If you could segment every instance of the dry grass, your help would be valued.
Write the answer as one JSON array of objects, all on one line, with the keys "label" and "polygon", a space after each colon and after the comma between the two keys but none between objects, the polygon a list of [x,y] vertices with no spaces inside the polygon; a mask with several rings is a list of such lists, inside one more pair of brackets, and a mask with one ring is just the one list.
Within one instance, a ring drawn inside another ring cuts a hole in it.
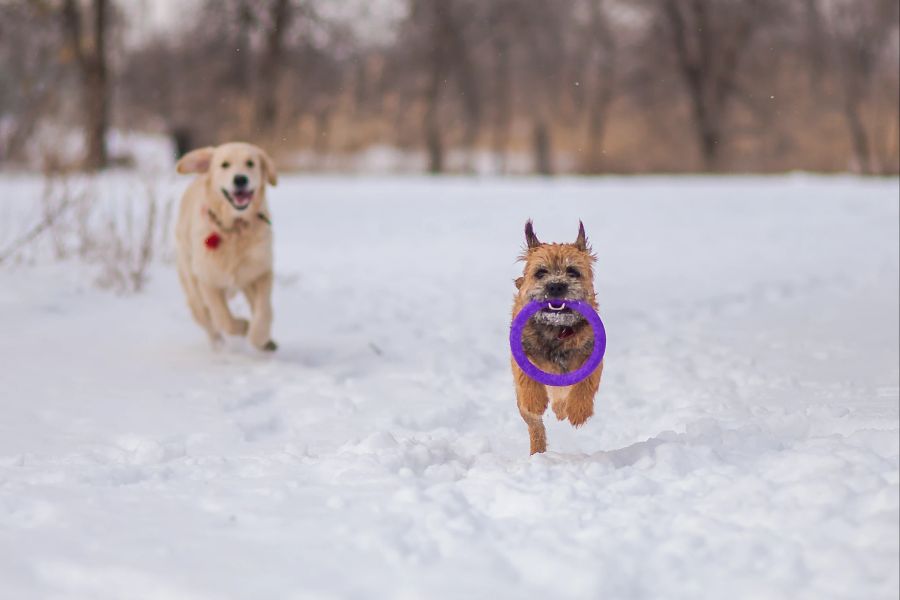
[{"label": "dry grass", "polygon": [[14,232],[5,243],[0,240],[0,267],[48,260],[61,262],[76,261],[96,267],[97,274],[94,280],[99,287],[121,293],[136,293],[141,291],[148,280],[150,268],[154,261],[170,261],[173,255],[170,231],[174,208],[174,197],[164,198],[153,178],[148,175],[136,177],[140,192],[114,198],[102,197],[97,178],[46,173],[41,190],[34,203],[41,208],[38,214],[23,214],[12,228]]}]

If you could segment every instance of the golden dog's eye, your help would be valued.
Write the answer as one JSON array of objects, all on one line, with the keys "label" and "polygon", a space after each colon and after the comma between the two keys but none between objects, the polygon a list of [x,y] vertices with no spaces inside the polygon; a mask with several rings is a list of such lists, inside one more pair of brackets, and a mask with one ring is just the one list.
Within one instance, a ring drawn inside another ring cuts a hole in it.
[{"label": "golden dog's eye", "polygon": [[535,270],[534,277],[537,279],[541,279],[549,273],[548,269],[543,268],[539,268],[536,272]]},{"label": "golden dog's eye", "polygon": [[253,168],[254,166],[254,161],[252,160],[247,160],[246,162],[246,166],[249,168]]},{"label": "golden dog's eye", "polygon": [[227,169],[230,167],[230,163],[226,161],[221,164],[221,166],[223,169]]},{"label": "golden dog's eye", "polygon": [[566,268],[566,272],[569,277],[576,278],[576,279],[581,277],[581,273],[575,268],[571,267]]}]

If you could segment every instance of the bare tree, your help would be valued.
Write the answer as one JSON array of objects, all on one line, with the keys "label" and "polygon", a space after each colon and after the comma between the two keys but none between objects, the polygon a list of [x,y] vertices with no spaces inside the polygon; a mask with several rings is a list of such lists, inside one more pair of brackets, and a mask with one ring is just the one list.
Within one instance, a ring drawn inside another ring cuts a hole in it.
[{"label": "bare tree", "polygon": [[428,155],[428,170],[432,173],[442,173],[445,167],[444,135],[442,129],[441,116],[439,110],[443,87],[446,81],[449,61],[447,38],[449,29],[447,7],[441,0],[421,0],[413,11],[425,13],[431,33],[431,43],[428,52],[428,78],[425,91],[425,110],[423,124],[426,148]]},{"label": "bare tree", "polygon": [[827,55],[827,44],[825,38],[825,30],[819,0],[803,0],[803,15],[805,22],[804,28],[807,56],[809,63],[809,73],[810,83],[814,93],[820,93],[822,82],[826,69]]},{"label": "bare tree", "polygon": [[874,79],[883,58],[889,36],[898,29],[898,3],[894,0],[871,0],[863,3],[847,1],[829,4],[830,10],[824,11],[828,20],[827,34],[841,88],[842,102],[842,111],[850,136],[857,168],[861,173],[868,174],[877,171],[872,159],[872,148],[863,118],[863,107],[871,95]]},{"label": "bare tree", "polygon": [[510,17],[513,9],[508,0],[497,0],[489,4],[487,20],[491,44],[490,68],[486,71],[491,73],[489,80],[490,92],[490,121],[491,149],[495,157],[497,171],[504,174],[507,170],[508,150],[510,142],[513,117],[513,96],[512,49],[514,33]]},{"label": "bare tree", "polygon": [[[394,68],[390,70],[395,76],[399,74],[400,65],[405,65],[409,71],[405,76],[415,81],[414,87],[421,93],[422,116],[421,131],[428,158],[428,170],[434,174],[446,170],[446,148],[454,131],[455,109],[462,114],[462,146],[468,150],[472,149],[479,135],[482,117],[482,97],[479,88],[483,82],[473,49],[469,29],[473,24],[472,12],[479,9],[479,3],[466,0],[411,0],[409,15],[401,28],[398,44],[399,51],[393,55]],[[450,94],[451,90],[458,92],[455,96]]]},{"label": "bare tree", "polygon": [[[471,168],[480,143],[494,151],[497,171],[511,170],[513,152],[526,153],[532,171],[547,174],[562,171],[722,170],[731,166],[752,172],[797,169],[834,170],[846,169],[849,145],[855,167],[871,173],[885,167],[895,171],[897,109],[890,104],[898,94],[896,0],[586,0],[404,0],[407,8],[375,36],[359,23],[381,11],[361,2],[360,14],[328,0],[205,0],[184,36],[164,32],[122,54],[123,67],[116,77],[116,119],[180,132],[183,147],[238,137],[260,141],[312,168],[332,167],[373,145],[390,144],[405,152],[423,150],[429,172]],[[52,100],[41,103],[43,76],[29,88],[30,53],[17,53],[9,23],[0,21],[0,140],[28,141],[29,122],[40,125],[43,115],[60,111]],[[66,40],[81,40],[83,55],[94,55],[92,7],[115,0],[33,0],[32,6],[65,7],[84,31]],[[833,123],[847,127],[849,143],[832,132]],[[685,140],[695,140],[696,153],[683,151]],[[450,162],[461,150],[465,163]]]},{"label": "bare tree", "polygon": [[739,86],[738,80],[742,60],[755,34],[766,21],[773,18],[776,6],[764,0],[659,0],[660,23],[673,52],[678,71],[688,94],[693,117],[695,133],[705,169],[715,171],[720,169],[721,150],[726,138],[726,119],[731,102]]},{"label": "bare tree", "polygon": [[[107,27],[110,9],[109,0],[91,0],[89,7],[84,10],[77,0],[64,0],[62,12],[63,24],[68,49],[73,55],[79,71],[81,81],[86,145],[85,168],[92,170],[102,169],[109,164],[105,139],[109,125],[109,91],[107,45]],[[91,25],[89,37],[84,31],[86,19],[90,21]]]},{"label": "bare tree", "polygon": [[587,144],[587,154],[583,170],[594,173],[601,171],[603,162],[603,140],[609,109],[614,97],[615,90],[617,51],[616,43],[603,0],[589,0],[589,55],[591,59],[589,66],[590,71],[588,84],[591,86],[588,109]]},{"label": "bare tree", "polygon": [[59,32],[57,16],[45,6],[35,3],[0,3],[0,163],[15,162],[24,163],[27,159],[27,144],[37,130],[42,118],[52,111],[58,109],[61,102],[60,89],[66,84],[66,72],[59,60]]},{"label": "bare tree", "polygon": [[571,15],[571,2],[565,0],[555,3],[548,3],[541,0],[529,0],[519,3],[520,24],[516,37],[521,43],[520,87],[524,88],[525,99],[524,106],[531,125],[531,145],[534,171],[542,175],[553,175],[556,169],[553,133],[561,97],[572,85],[564,78],[566,61],[565,42]]},{"label": "bare tree", "polygon": [[290,0],[270,0],[268,5],[269,23],[266,33],[265,50],[260,61],[257,85],[259,96],[257,106],[257,124],[265,131],[270,131],[276,123],[277,111],[276,97],[284,67],[285,53],[285,38],[294,13]]}]

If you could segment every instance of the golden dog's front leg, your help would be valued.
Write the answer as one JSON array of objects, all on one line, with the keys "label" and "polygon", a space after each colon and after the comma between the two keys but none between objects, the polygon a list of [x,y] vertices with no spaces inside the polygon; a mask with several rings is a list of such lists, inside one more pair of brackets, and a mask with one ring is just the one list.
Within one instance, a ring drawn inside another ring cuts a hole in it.
[{"label": "golden dog's front leg", "polygon": [[272,351],[277,350],[277,345],[271,338],[272,311],[271,302],[271,296],[273,281],[272,272],[268,272],[243,289],[245,295],[250,305],[252,314],[248,332],[248,338],[253,345],[261,350]]},{"label": "golden dog's front leg", "polygon": [[248,321],[244,319],[235,318],[231,313],[226,300],[224,290],[203,283],[199,283],[199,287],[202,298],[208,309],[214,325],[219,330],[231,335],[235,335],[242,336],[246,335],[249,325]]},{"label": "golden dog's front leg", "polygon": [[546,433],[542,418],[548,404],[548,397],[545,387],[529,377],[513,362],[512,366],[516,389],[517,401],[520,413],[528,428],[530,440],[530,454],[546,452]]},{"label": "golden dog's front leg", "polygon": [[201,296],[196,279],[190,273],[180,262],[178,268],[178,273],[187,301],[190,310],[195,320],[208,334],[211,345],[215,348],[219,347],[222,342],[222,336],[216,329],[212,321],[210,313]]},{"label": "golden dog's front leg", "polygon": [[574,426],[578,427],[584,424],[588,418],[592,417],[594,406],[594,399],[599,387],[603,368],[603,363],[601,362],[597,369],[586,378],[578,383],[572,386],[565,404],[566,414],[570,423]]}]

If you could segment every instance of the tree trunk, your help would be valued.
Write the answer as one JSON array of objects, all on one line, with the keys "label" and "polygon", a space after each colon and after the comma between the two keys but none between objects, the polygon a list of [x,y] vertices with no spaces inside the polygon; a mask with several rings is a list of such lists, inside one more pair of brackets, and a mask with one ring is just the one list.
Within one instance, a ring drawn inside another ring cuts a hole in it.
[{"label": "tree trunk", "polygon": [[109,123],[109,93],[106,42],[107,19],[109,8],[108,0],[93,0],[92,5],[93,16],[92,47],[88,48],[84,47],[81,11],[78,6],[76,0],[65,0],[62,13],[65,36],[75,58],[80,74],[82,86],[82,102],[85,133],[86,152],[83,166],[90,170],[98,170],[107,166],[108,160],[105,138]]},{"label": "tree trunk", "polygon": [[543,118],[538,118],[534,124],[533,135],[534,169],[537,173],[545,176],[549,176],[553,175],[552,150],[549,129],[546,122]]},{"label": "tree trunk", "polygon": [[667,0],[663,6],[665,18],[669,26],[678,66],[689,95],[695,132],[704,169],[714,172],[721,168],[721,149],[724,142],[725,124],[729,102],[734,93],[740,60],[759,24],[758,15],[747,15],[741,20],[736,21],[734,29],[726,35],[715,30],[711,10],[725,10],[712,0],[695,0],[689,4],[681,3],[676,0]]},{"label": "tree trunk", "polygon": [[267,36],[266,48],[259,70],[259,78],[257,82],[260,94],[258,99],[257,112],[257,124],[264,132],[270,132],[276,124],[277,118],[277,95],[283,66],[284,54],[284,36],[291,20],[290,0],[273,0],[271,7],[271,26]]},{"label": "tree trunk", "polygon": [[594,99],[589,110],[588,137],[589,135],[587,157],[586,172],[595,174],[602,172],[604,155],[603,148],[603,139],[605,131],[606,117],[610,103],[611,95],[607,93],[601,92],[598,98]]},{"label": "tree trunk", "polygon": [[106,28],[108,12],[108,0],[94,0],[94,54],[85,66],[86,95],[88,140],[87,169],[97,170],[107,167],[108,157],[105,139],[109,123],[109,97],[108,70],[106,46]]},{"label": "tree trunk", "polygon": [[327,107],[323,107],[315,112],[314,126],[315,136],[312,147],[315,154],[320,165],[326,164],[326,160],[330,147],[331,121],[331,109]]},{"label": "tree trunk", "polygon": [[[431,84],[432,89],[428,94],[426,111],[424,120],[425,138],[426,146],[428,157],[428,169],[431,174],[441,174],[444,170],[444,158],[443,141],[439,121],[438,111],[439,95],[439,82]],[[435,80],[439,79],[435,76]]]},{"label": "tree trunk", "polygon": [[509,45],[505,37],[500,37],[494,44],[496,59],[494,79],[495,88],[494,99],[494,113],[492,137],[492,149],[495,156],[498,172],[504,175],[507,171],[507,155],[512,119],[512,83],[509,56]]},{"label": "tree trunk", "polygon": [[859,114],[859,102],[852,98],[848,98],[845,103],[844,114],[848,127],[851,138],[855,160],[857,164],[857,168],[860,173],[866,175],[872,173],[871,157],[870,154],[868,136],[865,126]]},{"label": "tree trunk", "polygon": [[881,0],[877,2],[870,2],[852,10],[861,10],[864,18],[858,22],[856,27],[842,33],[836,30],[833,42],[837,48],[837,56],[843,85],[843,113],[848,126],[855,160],[860,174],[871,174],[878,170],[869,138],[860,110],[871,96],[873,82],[886,42],[896,30],[899,9],[896,0]]},{"label": "tree trunk", "polygon": [[429,80],[425,94],[425,110],[423,126],[428,157],[428,171],[433,174],[438,174],[444,172],[444,142],[441,128],[439,110],[441,95],[441,88],[446,76],[448,59],[445,52],[448,47],[445,7],[441,4],[442,0],[431,0],[428,6],[430,11],[431,39],[429,69],[430,67]]},{"label": "tree trunk", "polygon": [[603,136],[605,132],[608,111],[614,96],[616,49],[612,33],[609,27],[601,0],[594,0],[591,4],[591,28],[592,36],[599,45],[600,62],[596,69],[594,87],[588,110],[588,145],[587,158],[584,170],[589,173],[600,173],[603,168]]},{"label": "tree trunk", "polygon": [[464,37],[464,33],[458,21],[450,12],[448,8],[439,12],[447,50],[453,58],[447,65],[455,71],[456,79],[462,99],[463,110],[465,117],[464,135],[462,140],[466,153],[466,171],[472,171],[472,154],[480,131],[482,111],[481,100],[478,85],[478,77],[475,66],[470,54],[470,49]]},{"label": "tree trunk", "polygon": [[247,83],[253,79],[253,67],[250,34],[257,26],[251,5],[249,0],[240,0],[237,10],[238,20],[237,24],[236,51],[233,61],[233,68],[229,70],[229,85],[236,91],[240,92],[246,89]]},{"label": "tree trunk", "polygon": [[717,172],[720,167],[720,139],[721,125],[715,111],[701,100],[694,100],[695,111],[696,133],[698,138],[704,170],[708,172]]},{"label": "tree trunk", "polygon": [[809,63],[808,71],[810,88],[815,95],[822,93],[822,81],[826,66],[826,46],[824,38],[824,28],[820,8],[817,0],[804,0],[805,26],[807,52]]}]

